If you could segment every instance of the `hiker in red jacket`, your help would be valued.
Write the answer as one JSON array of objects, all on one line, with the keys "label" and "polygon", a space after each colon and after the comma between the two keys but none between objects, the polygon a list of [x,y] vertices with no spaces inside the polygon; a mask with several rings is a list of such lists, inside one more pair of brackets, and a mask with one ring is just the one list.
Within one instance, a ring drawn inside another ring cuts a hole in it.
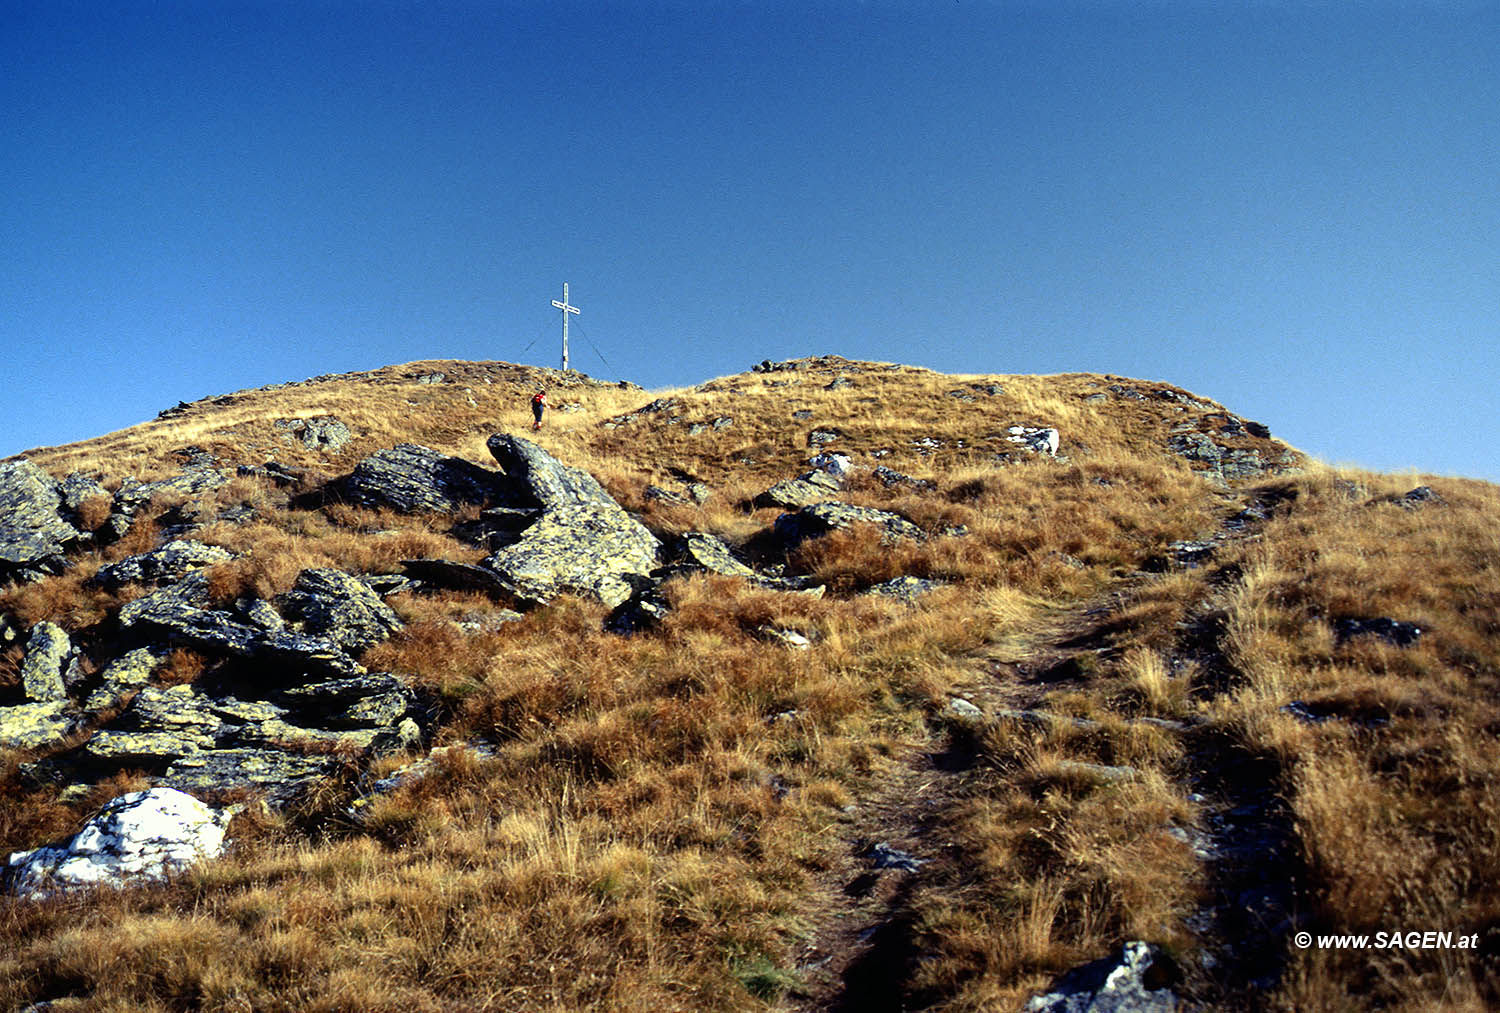
[{"label": "hiker in red jacket", "polygon": [[531,400],[531,404],[534,418],[533,430],[540,430],[542,423],[543,413],[546,406],[546,390],[540,390],[535,394]]}]

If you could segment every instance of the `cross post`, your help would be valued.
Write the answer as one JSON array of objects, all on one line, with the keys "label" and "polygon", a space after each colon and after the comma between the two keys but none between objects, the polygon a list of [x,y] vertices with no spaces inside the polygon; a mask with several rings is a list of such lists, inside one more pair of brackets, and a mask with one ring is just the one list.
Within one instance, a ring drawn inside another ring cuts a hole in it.
[{"label": "cross post", "polygon": [[569,304],[568,284],[564,283],[564,297],[562,301],[552,300],[552,305],[563,311],[562,371],[567,372],[569,368],[568,335],[568,320],[569,314],[580,315],[580,309]]}]

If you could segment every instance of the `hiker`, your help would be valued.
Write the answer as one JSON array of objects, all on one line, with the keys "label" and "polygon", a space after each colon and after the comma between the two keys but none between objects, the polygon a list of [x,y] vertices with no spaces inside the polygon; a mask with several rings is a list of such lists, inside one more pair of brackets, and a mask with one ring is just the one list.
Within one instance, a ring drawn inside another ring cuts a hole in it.
[{"label": "hiker", "polygon": [[531,400],[531,404],[534,417],[533,430],[540,430],[542,423],[543,413],[546,406],[546,391],[544,389],[538,391]]}]

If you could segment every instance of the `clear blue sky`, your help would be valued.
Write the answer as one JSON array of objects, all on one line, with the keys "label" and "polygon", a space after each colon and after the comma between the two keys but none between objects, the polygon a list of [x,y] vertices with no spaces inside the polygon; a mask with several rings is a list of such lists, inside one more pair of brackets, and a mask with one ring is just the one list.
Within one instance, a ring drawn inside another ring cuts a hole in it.
[{"label": "clear blue sky", "polygon": [[830,352],[962,372],[1108,372],[1172,382],[1219,400],[1328,462],[1500,478],[1500,3],[900,1],[693,3],[218,2],[0,3],[0,454],[97,435],[149,418],[175,402],[271,382],[437,356],[556,364],[562,282],[583,311],[572,345],[575,368],[652,387],[699,382],[763,360]]}]

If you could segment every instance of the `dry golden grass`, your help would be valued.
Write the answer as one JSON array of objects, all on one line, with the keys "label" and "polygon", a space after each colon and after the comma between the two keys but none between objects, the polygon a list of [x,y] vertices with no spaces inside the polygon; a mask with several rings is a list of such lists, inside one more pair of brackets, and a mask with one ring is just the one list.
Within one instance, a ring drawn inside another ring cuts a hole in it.
[{"label": "dry golden grass", "polygon": [[[674,609],[658,630],[626,638],[604,633],[602,606],[567,598],[486,633],[460,626],[504,604],[461,592],[393,597],[406,628],[362,657],[367,668],[403,673],[438,705],[438,743],[485,742],[493,756],[453,749],[431,775],[355,807],[354,777],[332,780],[288,813],[242,813],[231,854],[164,885],[32,904],[0,899],[0,993],[17,1006],[54,999],[63,1009],[284,1010],[784,1009],[796,1004],[798,950],[815,931],[806,900],[847,850],[845,806],[866,803],[914,747],[970,746],[979,763],[955,781],[939,825],[962,858],[934,872],[910,903],[921,957],[904,989],[939,1009],[1013,1008],[1064,969],[1134,937],[1165,944],[1189,965],[1208,946],[1191,919],[1210,887],[1180,830],[1203,830],[1185,736],[1141,718],[1187,720],[1250,755],[1272,757],[1295,830],[1312,932],[1402,927],[1500,932],[1499,728],[1500,494],[1484,483],[1431,480],[1448,504],[1409,511],[1373,499],[1406,491],[1416,480],[1315,469],[1243,491],[1216,490],[1165,449],[1175,425],[1217,426],[1221,408],[1186,405],[1169,386],[1095,375],[954,377],[906,367],[827,359],[800,370],[720,378],[690,389],[645,393],[497,363],[424,362],[232,396],[90,442],[29,454],[50,471],[158,478],[177,470],[171,450],[197,444],[231,464],[276,461],[310,469],[309,488],[379,448],[413,441],[484,464],[489,433],[514,430],[593,475],[662,537],[700,529],[756,554],[777,514],[750,502],[770,483],[805,471],[812,429],[838,430],[830,449],[934,483],[931,492],[855,477],[848,500],[905,514],[931,537],[884,547],[856,532],[811,542],[783,562],[828,584],[824,599],[759,590],[732,578],[697,576],[664,585]],[[450,533],[453,518],[410,517],[337,505],[301,510],[265,481],[238,478],[212,499],[255,506],[255,520],[196,533],[239,554],[209,573],[215,598],[281,593],[309,565],[383,574],[418,556],[477,561],[484,553]],[[1498,1002],[1492,954],[1292,950],[1270,1008],[1475,1009]],[[107,661],[110,614],[138,588],[110,595],[85,583],[99,566],[152,547],[160,537],[149,516],[122,543],[80,556],[67,575],[0,592],[0,609],[24,623],[58,620]],[[28,848],[70,832],[93,805],[145,782],[126,772],[69,804],[23,777],[20,755],[0,755],[0,848]],[[1081,651],[1073,678],[1054,686],[1014,686],[973,660],[1048,650],[1044,629],[1068,621],[1088,623],[1104,650]],[[1227,545],[1209,568],[1145,578],[1138,572],[1173,540],[1205,536],[1255,494],[1279,503],[1257,538]],[[951,694],[979,690],[1092,722],[946,724],[938,715]],[[1384,616],[1418,621],[1428,633],[1411,648],[1334,637],[1334,618]],[[339,456],[284,440],[278,418],[340,416],[356,436]],[[945,581],[915,607],[854,592],[908,572]],[[1034,459],[1005,439],[1011,424],[1058,426],[1065,460]],[[647,499],[649,484],[680,491],[692,480],[713,488],[703,505]],[[525,399],[542,382],[558,406],[533,436]],[[798,652],[766,642],[762,627],[800,630],[815,646]],[[159,679],[195,679],[205,659],[180,650]],[[676,405],[610,429],[602,424],[660,397]],[[1296,700],[1331,718],[1309,725],[1282,709]],[[1147,396],[1088,400],[1117,383]],[[1225,441],[1278,455],[1280,445],[1238,436]]]}]

